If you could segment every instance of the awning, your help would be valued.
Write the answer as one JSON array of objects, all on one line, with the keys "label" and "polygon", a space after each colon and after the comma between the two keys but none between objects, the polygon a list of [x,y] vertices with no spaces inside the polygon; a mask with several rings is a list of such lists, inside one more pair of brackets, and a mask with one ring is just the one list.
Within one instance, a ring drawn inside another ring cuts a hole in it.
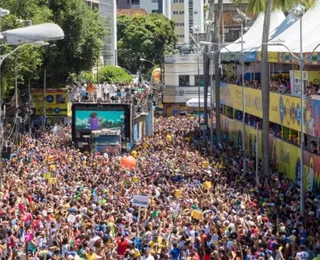
[{"label": "awning", "polygon": [[[192,107],[197,108],[199,107],[199,99],[197,98],[193,98],[191,99],[186,102],[186,106],[188,107]],[[203,108],[204,106],[204,98],[200,98],[200,108]],[[209,97],[208,100],[208,107],[211,108],[211,97]],[[213,103],[214,108],[215,107],[215,103]]]},{"label": "awning", "polygon": [[[310,9],[303,15],[302,20],[302,30],[303,48],[303,52],[307,53],[312,51],[316,45],[320,43],[320,36],[319,32],[320,28],[320,0],[317,0],[315,7]],[[301,22],[297,21],[287,29],[272,40],[273,41],[277,40],[284,44],[293,52],[299,52],[300,36],[300,23]],[[289,52],[286,48],[280,45],[278,46],[269,46],[268,50],[271,52]],[[320,48],[318,48],[318,52],[320,53]]]},{"label": "awning", "polygon": [[[244,41],[243,45],[245,56],[245,61],[249,62],[257,60],[256,50],[262,45],[262,35],[264,19],[264,15],[262,12],[258,17],[254,23],[250,28],[243,36],[243,41]],[[241,54],[241,38],[232,43],[225,47],[228,49],[222,49],[221,52],[222,60],[228,61],[233,60],[240,60]],[[279,28],[285,19],[283,12],[279,11],[275,11],[271,13],[270,35]]]}]

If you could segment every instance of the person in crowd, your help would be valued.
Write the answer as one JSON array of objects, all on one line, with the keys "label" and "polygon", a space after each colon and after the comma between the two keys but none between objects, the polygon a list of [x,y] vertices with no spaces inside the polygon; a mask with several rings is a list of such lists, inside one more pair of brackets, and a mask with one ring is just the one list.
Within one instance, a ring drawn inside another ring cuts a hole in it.
[{"label": "person in crowd", "polygon": [[[316,196],[310,192],[305,193],[305,218],[299,218],[299,187],[281,174],[271,172],[269,180],[256,188],[254,175],[248,170],[247,175],[241,172],[242,153],[235,150],[229,142],[220,143],[211,154],[199,149],[200,135],[198,120],[192,117],[156,117],[155,134],[136,143],[133,153],[138,165],[132,169],[120,164],[120,157],[96,153],[92,155],[81,152],[70,144],[69,129],[62,129],[66,133],[41,132],[37,139],[24,137],[15,158],[3,162],[0,208],[0,256],[4,259],[156,259],[202,259],[314,259],[320,252],[320,224]],[[132,204],[133,195],[143,195],[149,197],[148,208],[139,208]]]}]

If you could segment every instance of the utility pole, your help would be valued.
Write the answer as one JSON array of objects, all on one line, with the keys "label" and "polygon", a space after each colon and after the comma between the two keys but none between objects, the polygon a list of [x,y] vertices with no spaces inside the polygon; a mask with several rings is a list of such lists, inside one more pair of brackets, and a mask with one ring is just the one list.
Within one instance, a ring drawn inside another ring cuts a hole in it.
[{"label": "utility pole", "polygon": [[29,77],[28,82],[28,87],[29,103],[29,113],[28,118],[29,116],[28,130],[28,134],[31,139],[32,133],[32,127],[31,123],[32,125],[31,116],[31,103],[32,99],[31,94],[31,81]]},{"label": "utility pole", "polygon": [[46,122],[46,106],[45,108],[46,100],[46,92],[47,82],[47,78],[46,65],[44,68],[44,79],[43,94],[43,104],[42,102],[43,108],[43,119],[42,124],[43,122],[43,127],[45,130]]},{"label": "utility pole", "polygon": [[[204,45],[203,60],[204,81],[204,123],[207,128],[208,126],[208,92],[210,77],[210,60],[208,56],[209,48],[207,44],[205,47]],[[214,6],[214,0],[211,0],[209,4],[208,22],[207,20],[206,23],[206,40],[207,42],[211,42],[212,38],[212,30],[211,32],[213,22]],[[204,135],[203,138],[205,142],[206,131],[204,131]]]}]

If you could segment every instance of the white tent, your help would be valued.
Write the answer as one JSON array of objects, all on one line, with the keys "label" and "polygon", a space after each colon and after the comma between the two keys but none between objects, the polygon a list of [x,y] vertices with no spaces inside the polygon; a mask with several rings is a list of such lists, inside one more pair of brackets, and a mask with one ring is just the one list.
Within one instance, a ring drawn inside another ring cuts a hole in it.
[{"label": "white tent", "polygon": [[[250,28],[243,36],[244,45],[243,43],[244,50],[249,49],[256,47],[257,49],[260,45],[261,46],[263,27],[264,19],[264,15],[262,12],[258,17],[254,23]],[[273,32],[285,19],[283,12],[279,11],[276,11],[272,12],[271,17],[270,32]],[[232,43],[227,46],[227,49],[222,49],[221,51],[222,53],[235,52],[241,52],[241,38],[240,38],[233,43]]]},{"label": "white tent", "polygon": [[[297,17],[291,14],[289,14],[282,22],[279,26],[275,27],[273,31],[271,31],[269,37],[269,41],[271,41],[278,38],[278,36],[286,30],[295,23],[298,19]],[[259,38],[255,43],[245,49],[245,52],[251,52],[255,51],[260,50],[262,43],[262,38]]]},{"label": "white tent", "polygon": [[[302,33],[304,45],[303,48],[303,52],[308,52],[312,51],[315,46],[320,43],[320,36],[319,32],[320,28],[320,0],[317,0],[316,6],[314,8],[310,9],[303,15],[302,20]],[[300,33],[300,22],[296,21],[295,23],[282,33],[271,41],[279,41],[287,46],[291,51],[295,52],[299,51]],[[268,50],[271,52],[287,52],[286,48],[280,45],[278,46],[269,46]],[[320,47],[318,50],[320,51]]]},{"label": "white tent", "polygon": [[[199,107],[199,98],[193,98],[191,99],[186,102],[186,106],[188,107],[192,107],[197,108]],[[200,107],[203,108],[204,106],[204,98],[200,98]],[[211,107],[211,99],[212,98],[208,97],[208,107]],[[215,106],[215,103],[213,103],[213,106]]]}]

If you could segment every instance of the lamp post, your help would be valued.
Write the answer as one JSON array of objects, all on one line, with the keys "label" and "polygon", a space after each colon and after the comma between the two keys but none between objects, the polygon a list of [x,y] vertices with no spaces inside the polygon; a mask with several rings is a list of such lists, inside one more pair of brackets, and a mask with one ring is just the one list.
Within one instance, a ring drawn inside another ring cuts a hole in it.
[{"label": "lamp post", "polygon": [[247,20],[247,16],[238,10],[238,14],[233,17],[233,21],[240,23],[241,27],[241,70],[242,78],[241,76],[242,90],[242,113],[243,111],[242,118],[242,140],[243,160],[243,174],[247,173],[246,172],[246,144],[245,139],[246,135],[245,130],[245,96],[244,77],[245,70],[244,67],[244,49],[243,42],[244,44],[243,38],[243,34],[244,28],[243,23]]},{"label": "lamp post", "polygon": [[[2,150],[4,138],[3,137],[3,125],[4,113],[2,110],[2,85],[1,68],[1,64],[0,67],[0,169],[2,172],[2,167],[1,163],[2,157]],[[6,16],[10,14],[10,11],[2,8],[0,8],[0,32],[1,30],[1,21],[2,17]],[[0,175],[0,189],[1,191],[2,183],[2,179]],[[3,174],[1,173],[0,173],[1,175]]]},{"label": "lamp post", "polygon": [[[60,40],[64,38],[64,33],[62,29],[58,25],[51,23],[42,24],[23,28],[14,29],[5,31],[0,33],[0,40],[12,45],[20,45],[16,49],[6,54],[0,56],[0,71],[4,60],[11,55],[21,48],[26,45],[35,44],[39,43],[39,41],[43,41]],[[3,123],[1,109],[0,112],[0,162],[2,157],[2,150],[4,141],[3,134]],[[9,14],[9,11],[0,8],[0,17]],[[0,191],[2,187],[2,175],[3,177],[2,167],[0,167],[1,172],[0,173]],[[0,108],[2,100],[0,96]],[[1,87],[0,92],[1,94]]]},{"label": "lamp post", "polygon": [[[230,53],[237,55],[238,54],[230,50],[223,44],[216,43],[203,41],[200,41],[200,45],[215,45],[220,47],[220,49],[215,52],[210,53],[206,54],[211,58],[211,57],[214,58],[214,54],[218,52],[220,53],[221,49],[225,49],[226,50]],[[236,42],[241,44],[242,48],[241,56],[243,57],[242,60],[244,60],[243,46],[244,42],[242,37],[242,39],[240,42]],[[244,164],[243,169],[244,173],[246,170],[246,159],[244,155],[243,164]],[[243,127],[243,137],[245,134],[245,121],[242,122],[244,122]],[[244,109],[244,94],[242,96],[243,98],[243,111]],[[243,94],[244,92],[244,84],[242,84],[242,88]],[[213,95],[211,95],[211,104],[213,104],[213,99],[212,101]],[[242,69],[244,72],[244,62],[242,65]],[[245,142],[242,142],[242,146],[243,144]],[[244,136],[242,139],[244,140]],[[213,143],[213,140],[212,141]]]},{"label": "lamp post", "polygon": [[153,65],[154,68],[155,66],[155,65],[152,61],[142,58],[140,58],[140,61],[144,62],[148,62]]}]

